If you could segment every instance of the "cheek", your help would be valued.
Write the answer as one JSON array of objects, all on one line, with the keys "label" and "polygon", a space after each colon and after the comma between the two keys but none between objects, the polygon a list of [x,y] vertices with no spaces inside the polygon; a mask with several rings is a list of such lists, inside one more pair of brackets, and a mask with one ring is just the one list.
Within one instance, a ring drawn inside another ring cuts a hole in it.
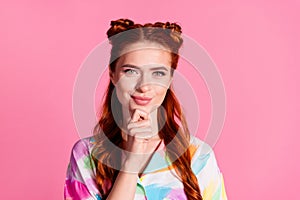
[{"label": "cheek", "polygon": [[160,105],[163,102],[167,92],[167,88],[163,87],[163,89],[161,86],[160,88],[156,88],[156,103]]},{"label": "cheek", "polygon": [[133,92],[135,88],[136,84],[135,85],[135,81],[124,78],[122,79],[121,79],[118,81],[117,86],[118,90],[120,90],[120,92],[124,93]]},{"label": "cheek", "polygon": [[120,102],[124,105],[124,104],[128,104],[128,100],[131,98],[130,95],[131,94],[133,93],[135,86],[133,83],[125,79],[120,79],[116,85],[115,84],[115,88],[116,90],[117,96]]}]

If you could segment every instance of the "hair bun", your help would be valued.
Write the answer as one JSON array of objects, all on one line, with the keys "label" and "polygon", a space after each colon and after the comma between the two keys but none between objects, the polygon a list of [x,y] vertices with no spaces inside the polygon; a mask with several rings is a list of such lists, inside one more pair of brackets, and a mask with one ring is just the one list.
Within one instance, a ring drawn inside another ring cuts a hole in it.
[{"label": "hair bun", "polygon": [[177,31],[175,32],[181,33],[182,31],[181,30],[181,26],[176,23],[173,23],[167,22],[166,21],[165,26],[167,29],[171,29],[173,31]]},{"label": "hair bun", "polygon": [[181,28],[181,26],[176,23],[172,23],[168,22],[164,23],[162,22],[157,22],[153,25],[156,27],[162,27],[160,28],[170,29],[171,31],[175,31],[179,33],[182,33]]},{"label": "hair bun", "polygon": [[107,32],[107,34],[108,38],[112,36],[128,29],[135,24],[134,23],[133,21],[129,19],[125,19],[121,18],[121,19],[111,21],[110,25],[111,25],[110,29]]},{"label": "hair bun", "polygon": [[179,24],[175,23],[165,22],[167,23],[160,22],[156,22],[154,25],[154,27],[160,27],[166,30],[167,30],[167,31],[170,35],[173,40],[178,43],[178,44],[180,47],[183,42],[183,40],[181,36],[182,30],[181,31],[181,26]]},{"label": "hair bun", "polygon": [[111,21],[111,24],[109,25],[113,26],[117,25],[121,26],[126,27],[134,25],[134,22],[133,21],[128,19],[122,19],[124,18],[116,20],[115,21]]}]

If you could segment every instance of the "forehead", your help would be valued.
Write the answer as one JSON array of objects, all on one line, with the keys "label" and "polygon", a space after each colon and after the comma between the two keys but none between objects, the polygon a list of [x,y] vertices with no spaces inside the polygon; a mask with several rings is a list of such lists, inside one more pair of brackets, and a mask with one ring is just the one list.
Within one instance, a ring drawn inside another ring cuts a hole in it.
[{"label": "forehead", "polygon": [[130,64],[132,64],[137,66],[152,65],[150,66],[157,65],[162,65],[168,67],[172,66],[171,65],[171,56],[170,52],[166,49],[156,44],[150,43],[151,44],[139,43],[138,44],[130,45],[126,50],[119,60],[119,65]]}]

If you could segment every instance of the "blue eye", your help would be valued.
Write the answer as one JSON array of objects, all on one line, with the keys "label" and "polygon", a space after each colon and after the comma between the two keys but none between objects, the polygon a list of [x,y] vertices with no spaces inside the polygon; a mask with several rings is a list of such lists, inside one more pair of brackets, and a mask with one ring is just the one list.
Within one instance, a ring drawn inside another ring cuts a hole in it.
[{"label": "blue eye", "polygon": [[167,74],[165,72],[161,71],[155,71],[153,74],[156,76],[165,76]]}]

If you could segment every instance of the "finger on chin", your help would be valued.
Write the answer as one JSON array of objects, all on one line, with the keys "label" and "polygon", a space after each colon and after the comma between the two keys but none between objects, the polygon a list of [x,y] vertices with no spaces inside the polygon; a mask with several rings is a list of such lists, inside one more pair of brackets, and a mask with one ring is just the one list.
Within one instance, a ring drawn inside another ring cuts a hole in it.
[{"label": "finger on chin", "polygon": [[132,122],[136,122],[140,120],[146,120],[150,117],[147,116],[150,115],[146,112],[140,109],[135,109],[137,110],[134,110],[132,117]]}]

